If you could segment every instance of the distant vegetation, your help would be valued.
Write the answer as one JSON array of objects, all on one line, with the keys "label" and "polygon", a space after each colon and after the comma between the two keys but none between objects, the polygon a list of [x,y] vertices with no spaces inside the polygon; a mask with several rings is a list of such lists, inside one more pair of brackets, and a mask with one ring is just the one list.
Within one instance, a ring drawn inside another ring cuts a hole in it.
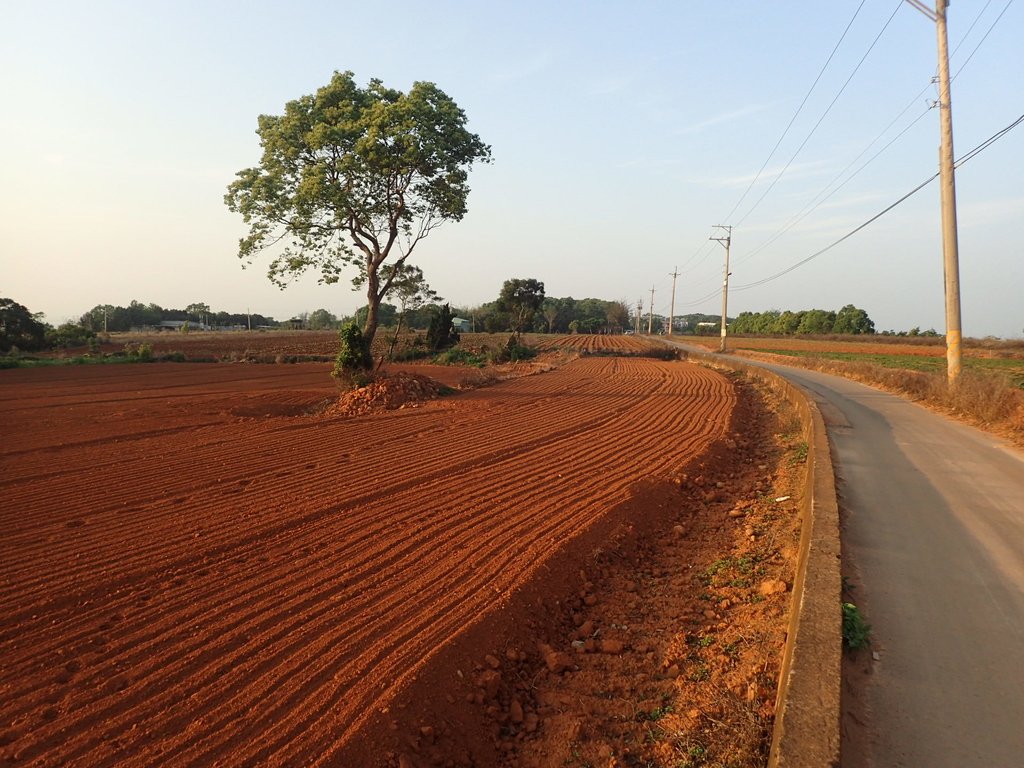
[{"label": "distant vegetation", "polygon": [[133,299],[127,307],[104,304],[97,305],[80,317],[79,325],[95,332],[125,332],[133,330],[159,327],[161,323],[168,321],[188,322],[196,328],[206,327],[213,328],[248,327],[256,328],[276,325],[275,320],[257,313],[231,313],[224,311],[213,312],[205,303],[192,304],[184,309],[164,308],[154,303],[146,304]]},{"label": "distant vegetation", "polygon": [[44,322],[42,314],[32,312],[24,306],[8,298],[0,298],[0,353],[8,354],[14,351],[26,351],[30,352],[48,349],[62,349],[96,344],[96,334],[89,329],[74,323],[66,323],[56,328]]},{"label": "distant vegetation", "polygon": [[875,334],[875,325],[864,310],[850,304],[845,306],[837,312],[818,309],[791,311],[770,310],[758,313],[752,312],[743,312],[729,323],[729,332],[736,334],[784,335],[803,335],[807,334],[824,335],[832,334],[843,335]]},{"label": "distant vegetation", "polygon": [[[457,310],[459,316],[470,321],[472,331],[498,333],[520,330],[524,332],[565,334],[570,333],[621,333],[633,327],[630,311],[624,301],[608,301],[594,298],[576,299],[572,297],[557,298],[545,296],[543,292],[543,283],[539,283],[541,301],[533,310],[529,317],[519,317],[519,309],[515,302],[516,287],[513,279],[509,294],[505,299],[499,298],[475,307],[464,307]],[[530,281],[520,279],[519,283],[525,284],[529,288]]]}]

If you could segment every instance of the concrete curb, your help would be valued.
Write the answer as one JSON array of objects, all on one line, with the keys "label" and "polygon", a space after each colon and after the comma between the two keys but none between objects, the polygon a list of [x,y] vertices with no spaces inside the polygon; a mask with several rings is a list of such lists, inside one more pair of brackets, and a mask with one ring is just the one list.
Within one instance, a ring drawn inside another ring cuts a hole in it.
[{"label": "concrete curb", "polygon": [[839,519],[834,474],[829,443],[822,415],[809,393],[773,372],[737,360],[687,347],[689,357],[756,377],[793,404],[799,414],[808,448],[808,470],[802,502],[800,547],[791,599],[790,622],[780,675],[768,768],[817,768],[840,765],[840,708],[842,635]]}]

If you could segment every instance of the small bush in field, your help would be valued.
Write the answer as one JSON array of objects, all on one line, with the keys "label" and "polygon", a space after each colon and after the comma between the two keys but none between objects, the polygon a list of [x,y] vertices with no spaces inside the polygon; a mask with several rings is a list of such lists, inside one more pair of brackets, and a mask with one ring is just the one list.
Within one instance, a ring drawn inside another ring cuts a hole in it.
[{"label": "small bush in field", "polygon": [[454,347],[443,352],[435,357],[435,361],[439,364],[446,365],[468,365],[480,367],[486,364],[486,359],[484,355],[471,352],[457,347]]},{"label": "small bush in field", "polygon": [[373,362],[369,347],[359,327],[352,321],[344,326],[340,332],[340,346],[332,373],[334,377],[341,379],[351,379],[359,374],[367,372],[372,368]]},{"label": "small bush in field", "polygon": [[127,357],[131,360],[139,362],[150,362],[154,360],[152,348],[149,344],[131,342],[125,345],[124,350]]},{"label": "small bush in field", "polygon": [[520,343],[514,334],[506,344],[495,350],[488,350],[488,359],[493,364],[526,360],[536,357],[537,352],[534,348],[526,346]]}]

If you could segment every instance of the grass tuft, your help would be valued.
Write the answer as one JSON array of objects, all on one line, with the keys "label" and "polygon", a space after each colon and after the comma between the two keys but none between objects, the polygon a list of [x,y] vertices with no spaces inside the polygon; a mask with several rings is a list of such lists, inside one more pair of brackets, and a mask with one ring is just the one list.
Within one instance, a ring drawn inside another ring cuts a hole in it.
[{"label": "grass tuft", "polygon": [[842,602],[842,633],[844,646],[852,650],[857,650],[870,645],[870,625],[865,622],[857,606],[852,603]]}]

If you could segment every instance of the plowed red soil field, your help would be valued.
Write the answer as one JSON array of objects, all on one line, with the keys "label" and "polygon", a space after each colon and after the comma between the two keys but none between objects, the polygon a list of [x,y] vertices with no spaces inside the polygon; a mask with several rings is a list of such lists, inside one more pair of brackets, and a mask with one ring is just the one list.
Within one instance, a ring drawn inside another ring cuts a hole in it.
[{"label": "plowed red soil field", "polygon": [[662,346],[656,342],[641,337],[621,335],[581,334],[559,336],[534,336],[537,348],[547,350],[561,348],[590,352],[608,352],[641,354],[649,352],[654,348]]},{"label": "plowed red soil field", "polygon": [[[0,757],[29,766],[379,765],[373,734],[386,738],[388,710],[436,683],[430,665],[445,653],[479,659],[503,646],[474,630],[498,612],[513,626],[527,596],[551,586],[573,592],[558,564],[563,549],[617,515],[641,479],[658,479],[703,453],[726,432],[736,399],[734,384],[717,372],[685,363],[615,358],[584,358],[552,371],[402,410],[359,417],[327,416],[319,411],[338,394],[325,365],[147,365],[65,367],[0,372],[0,660]],[[454,679],[435,716],[457,722],[475,687],[468,679],[460,690]]]}]

